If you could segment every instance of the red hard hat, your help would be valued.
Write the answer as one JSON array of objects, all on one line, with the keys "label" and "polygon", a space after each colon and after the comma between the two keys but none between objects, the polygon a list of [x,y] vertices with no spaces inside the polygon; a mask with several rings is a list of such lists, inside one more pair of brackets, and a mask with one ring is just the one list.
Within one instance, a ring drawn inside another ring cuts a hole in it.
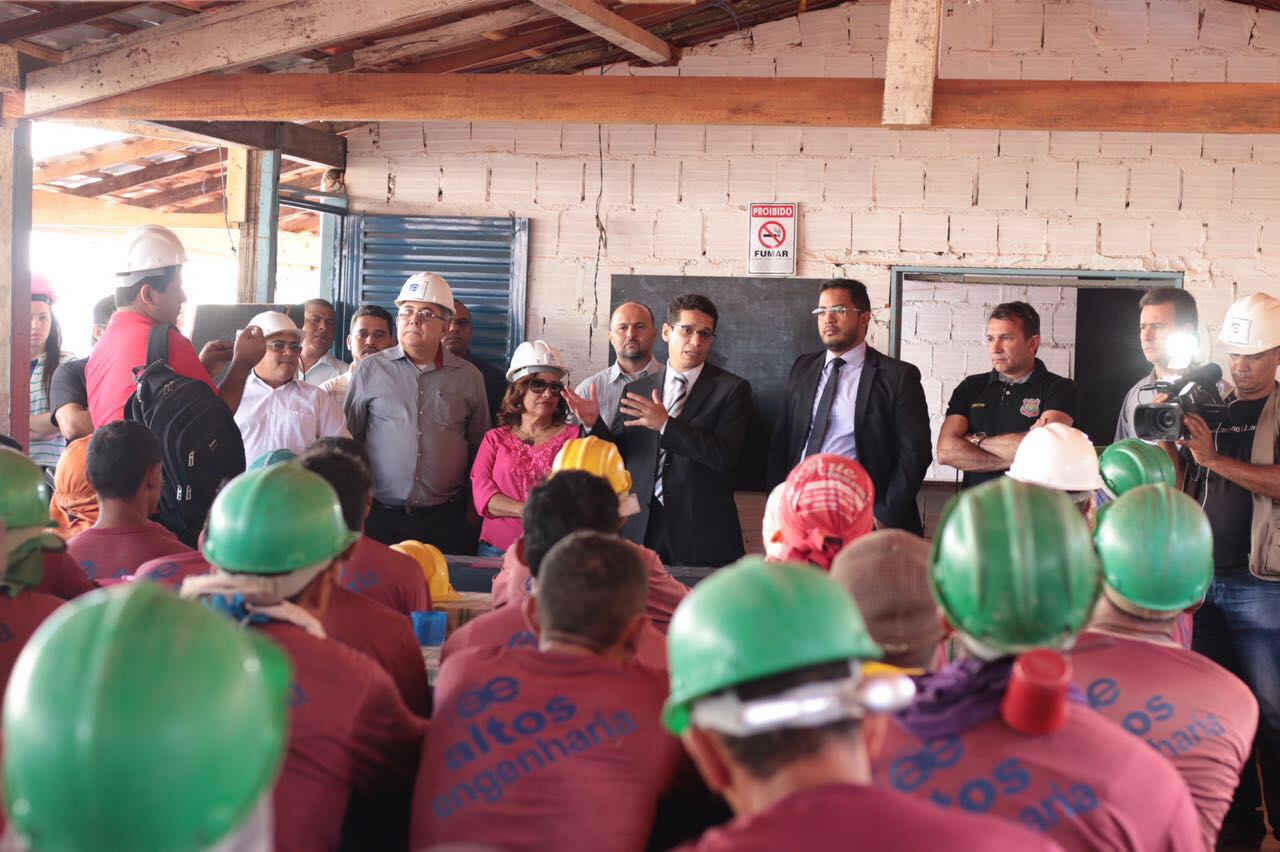
[{"label": "red hard hat", "polygon": [[56,303],[56,294],[50,281],[44,276],[33,272],[31,275],[31,294],[33,299],[41,299],[48,302],[51,305]]},{"label": "red hard hat", "polygon": [[808,562],[827,570],[837,553],[851,541],[873,530],[875,488],[865,469],[853,459],[833,454],[817,454],[807,458],[791,471],[784,485],[779,514],[779,528],[788,550],[786,560]]}]

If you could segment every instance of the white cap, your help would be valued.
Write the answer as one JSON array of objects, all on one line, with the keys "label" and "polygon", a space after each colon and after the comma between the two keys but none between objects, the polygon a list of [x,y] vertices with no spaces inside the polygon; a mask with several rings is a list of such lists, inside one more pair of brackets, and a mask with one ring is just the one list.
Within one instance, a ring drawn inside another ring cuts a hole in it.
[{"label": "white cap", "polygon": [[561,378],[569,372],[558,349],[542,340],[521,342],[514,354],[506,375],[508,382],[514,382],[531,374],[541,372],[556,372]]},{"label": "white cap", "polygon": [[1061,423],[1054,422],[1030,431],[1020,444],[1008,472],[1008,476],[1019,481],[1063,491],[1079,492],[1095,490],[1104,487],[1099,472],[1098,454],[1085,433]]},{"label": "white cap", "polygon": [[180,239],[169,229],[155,225],[143,225],[131,229],[122,239],[125,255],[122,267],[116,274],[122,276],[182,265],[186,262],[185,250]]},{"label": "white cap", "polygon": [[455,311],[454,300],[450,286],[444,278],[434,273],[424,272],[415,274],[405,281],[395,302],[398,307],[405,301],[414,301],[435,304],[451,312]]},{"label": "white cap", "polygon": [[277,311],[268,310],[261,312],[253,317],[247,325],[256,326],[263,332],[264,339],[281,334],[290,334],[300,341],[302,337],[302,332],[287,314]]},{"label": "white cap", "polygon": [[1228,309],[1217,341],[1226,352],[1233,354],[1258,354],[1280,345],[1280,300],[1264,293],[1255,293],[1239,299]]}]

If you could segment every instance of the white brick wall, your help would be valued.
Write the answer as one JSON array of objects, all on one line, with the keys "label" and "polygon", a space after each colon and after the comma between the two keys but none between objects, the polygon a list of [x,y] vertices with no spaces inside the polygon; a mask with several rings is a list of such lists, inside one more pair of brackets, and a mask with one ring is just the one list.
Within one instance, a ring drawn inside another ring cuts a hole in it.
[{"label": "white brick wall", "polygon": [[[1269,286],[1280,276],[1280,135],[924,130],[865,128],[407,122],[364,127],[351,132],[347,184],[354,208],[372,213],[499,216],[511,214],[531,217],[528,329],[562,344],[578,372],[595,370],[607,363],[607,344],[593,306],[608,307],[610,274],[633,273],[745,275],[748,203],[772,196],[801,204],[799,274],[851,276],[866,281],[878,305],[888,302],[889,267],[898,264],[1013,267],[1180,270],[1199,300],[1206,326],[1213,326],[1236,293]],[[945,0],[941,53],[943,76],[1249,81],[1280,79],[1280,14],[1217,0]],[[745,31],[689,50],[677,67],[648,69],[613,66],[611,73],[703,75],[883,76],[888,2],[862,0]],[[930,294],[947,307],[956,349],[948,350],[936,325],[913,320],[930,337],[904,341],[903,354],[922,368],[932,400],[944,401],[965,371],[987,369],[980,337],[982,312],[999,294],[974,302],[963,288],[934,287]],[[595,281],[595,208],[603,156],[602,212],[609,238]],[[1074,304],[1046,305],[1051,343],[1059,347]],[[875,340],[883,346],[889,335],[877,326]]]}]

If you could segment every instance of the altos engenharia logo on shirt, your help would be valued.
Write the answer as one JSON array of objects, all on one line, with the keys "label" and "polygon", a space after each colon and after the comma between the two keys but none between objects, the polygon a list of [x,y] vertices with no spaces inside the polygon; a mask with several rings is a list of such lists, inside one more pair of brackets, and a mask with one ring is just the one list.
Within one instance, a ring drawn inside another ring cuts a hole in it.
[{"label": "altos engenharia logo on shirt", "polygon": [[521,692],[520,682],[512,676],[498,676],[478,688],[462,694],[451,707],[459,723],[467,719],[465,736],[448,746],[443,754],[449,773],[469,774],[431,802],[434,815],[445,820],[480,800],[491,803],[501,800],[512,786],[557,763],[632,734],[638,727],[627,710],[614,710],[608,716],[600,709],[587,722],[579,717],[579,708],[564,694],[549,698],[541,708],[511,708]]}]

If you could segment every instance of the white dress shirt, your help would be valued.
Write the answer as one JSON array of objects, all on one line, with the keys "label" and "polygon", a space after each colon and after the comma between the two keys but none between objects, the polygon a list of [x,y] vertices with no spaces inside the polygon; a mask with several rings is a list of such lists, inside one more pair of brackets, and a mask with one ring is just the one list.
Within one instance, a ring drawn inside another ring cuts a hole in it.
[{"label": "white dress shirt", "polygon": [[246,383],[240,404],[235,414],[235,420],[241,431],[247,463],[274,449],[287,449],[300,454],[318,438],[333,436],[350,437],[343,412],[328,393],[317,386],[295,380],[274,389],[252,372]]},{"label": "white dress shirt", "polygon": [[300,364],[297,376],[297,381],[319,386],[330,379],[348,371],[350,365],[339,360],[329,353],[325,353],[310,369],[303,369]]},{"label": "white dress shirt", "polygon": [[824,390],[832,372],[832,363],[838,356],[844,360],[845,366],[841,369],[832,402],[828,424],[819,452],[837,454],[853,459],[857,458],[855,435],[856,396],[862,370],[865,363],[867,345],[865,341],[852,349],[840,356],[828,351],[815,393],[811,417],[810,435],[816,426],[813,422]]},{"label": "white dress shirt", "polygon": [[647,365],[635,373],[625,373],[617,361],[609,367],[581,381],[574,392],[581,397],[586,397],[588,388],[594,388],[594,398],[599,404],[600,419],[609,427],[618,413],[619,405],[628,385],[633,382],[661,372],[664,368],[663,363],[652,357]]},{"label": "white dress shirt", "polygon": [[[705,363],[682,374],[678,372],[668,364],[666,368],[664,382],[663,404],[669,411],[679,391],[679,385],[676,380],[676,376],[681,375],[685,380],[685,400],[683,405],[687,407],[688,399],[697,380],[705,365]],[[665,422],[659,431],[660,435],[665,432],[666,424]]]}]

